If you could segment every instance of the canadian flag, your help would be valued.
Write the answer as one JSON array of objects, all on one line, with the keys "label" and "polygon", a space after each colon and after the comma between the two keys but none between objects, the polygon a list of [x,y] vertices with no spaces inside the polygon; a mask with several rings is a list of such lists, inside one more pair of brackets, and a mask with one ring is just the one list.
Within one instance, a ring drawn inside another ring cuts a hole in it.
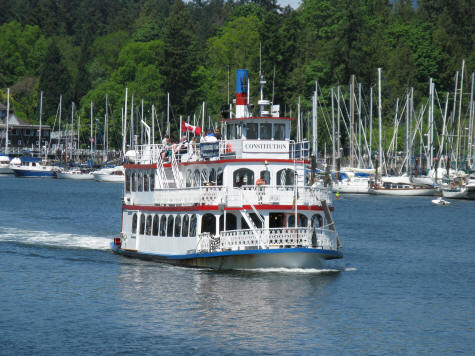
[{"label": "canadian flag", "polygon": [[196,135],[200,135],[202,130],[200,127],[191,125],[183,121],[182,122],[182,132],[185,132],[190,131],[194,134]]}]

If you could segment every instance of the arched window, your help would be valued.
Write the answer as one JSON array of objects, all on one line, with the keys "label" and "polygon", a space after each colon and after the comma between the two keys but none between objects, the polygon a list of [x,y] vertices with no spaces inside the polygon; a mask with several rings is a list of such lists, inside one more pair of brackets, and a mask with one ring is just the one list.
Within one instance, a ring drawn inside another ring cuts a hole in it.
[{"label": "arched window", "polygon": [[141,192],[143,191],[143,174],[141,171],[138,175],[138,191]]},{"label": "arched window", "polygon": [[169,215],[168,217],[167,224],[167,236],[169,237],[173,237],[174,218],[174,216],[173,215]]},{"label": "arched window", "polygon": [[140,235],[144,235],[145,229],[145,214],[141,214],[140,219]]},{"label": "arched window", "polygon": [[202,180],[203,184],[205,184],[209,182],[209,174],[207,169],[203,169],[201,172],[201,182]]},{"label": "arched window", "polygon": [[233,186],[235,187],[239,187],[243,185],[253,185],[254,183],[254,172],[251,170],[246,168],[242,168],[235,171],[234,170],[233,177]]},{"label": "arched window", "polygon": [[152,171],[150,175],[150,191],[154,191],[155,187],[155,171]]},{"label": "arched window", "polygon": [[216,185],[216,171],[213,167],[210,171],[209,178],[209,182],[210,182],[214,185]]},{"label": "arched window", "polygon": [[194,237],[196,236],[197,224],[197,218],[195,214],[193,214],[190,220],[190,231],[189,235],[190,237]]},{"label": "arched window", "polygon": [[137,191],[136,183],[137,181],[136,176],[136,172],[133,172],[131,175],[132,178],[131,183],[131,190],[133,191]]},{"label": "arched window", "polygon": [[284,214],[282,213],[270,213],[269,216],[269,228],[279,228],[284,227]]},{"label": "arched window", "polygon": [[[231,213],[227,213],[226,216],[226,225],[225,230],[236,230],[237,228],[237,219],[235,215]],[[223,231],[224,223],[224,217],[225,215],[224,214],[220,216],[219,227],[219,231]]]},{"label": "arched window", "polygon": [[192,172],[189,168],[186,173],[186,187],[191,187],[192,185]]},{"label": "arched window", "polygon": [[145,192],[149,191],[149,176],[147,171],[144,175],[144,190]]},{"label": "arched window", "polygon": [[[255,213],[251,213],[250,215],[252,220],[254,224],[257,228],[262,228],[262,224],[260,220]],[[243,218],[241,218],[241,223],[242,229],[250,229],[250,228],[245,219]],[[261,218],[263,218],[262,216],[261,214]]]},{"label": "arched window", "polygon": [[174,234],[175,237],[180,237],[181,232],[181,228],[182,218],[180,215],[177,215],[175,219],[175,223]]},{"label": "arched window", "polygon": [[276,185],[281,186],[290,185],[294,185],[295,171],[291,169],[282,169],[277,172],[276,181]]},{"label": "arched window", "polygon": [[215,235],[216,233],[216,219],[214,215],[212,214],[206,214],[202,217],[201,226],[201,231],[202,233],[207,232],[211,234],[211,235]]},{"label": "arched window", "polygon": [[159,219],[158,215],[154,215],[153,222],[152,232],[153,236],[157,236],[158,235],[159,225]]},{"label": "arched window", "polygon": [[300,214],[298,215],[299,219],[298,223],[299,227],[307,227],[308,223],[308,219],[307,216],[303,215],[304,214]]},{"label": "arched window", "polygon": [[162,215],[160,219],[160,236],[166,236],[166,230],[167,220],[165,215]]},{"label": "arched window", "polygon": [[271,177],[270,172],[269,170],[264,170],[260,172],[260,179],[264,180],[266,185],[269,185],[271,181]]},{"label": "arched window", "polygon": [[189,217],[188,215],[184,215],[183,220],[182,229],[182,233],[180,234],[184,237],[186,237],[188,236],[189,224]]},{"label": "arched window", "polygon": [[222,186],[223,184],[223,170],[222,168],[218,168],[217,173],[216,185],[218,186]]},{"label": "arched window", "polygon": [[314,227],[322,227],[323,225],[323,219],[321,215],[319,214],[314,214],[312,217],[311,222],[311,226]]},{"label": "arched window", "polygon": [[[298,214],[297,228],[298,227],[307,227],[308,222],[308,218],[304,215],[302,214]],[[295,227],[295,214],[292,214],[288,216],[287,221],[287,226],[290,227]]]},{"label": "arched window", "polygon": [[136,234],[137,232],[137,215],[138,214],[134,213],[132,219],[132,234]]},{"label": "arched window", "polygon": [[127,169],[126,172],[125,184],[125,188],[126,192],[130,192],[131,178],[131,174],[130,170]]},{"label": "arched window", "polygon": [[194,174],[193,178],[194,182],[193,186],[197,187],[201,186],[200,172],[197,168],[194,172]]},{"label": "arched window", "polygon": [[152,221],[152,215],[149,214],[147,217],[146,222],[146,230],[145,234],[150,236],[151,235]]}]

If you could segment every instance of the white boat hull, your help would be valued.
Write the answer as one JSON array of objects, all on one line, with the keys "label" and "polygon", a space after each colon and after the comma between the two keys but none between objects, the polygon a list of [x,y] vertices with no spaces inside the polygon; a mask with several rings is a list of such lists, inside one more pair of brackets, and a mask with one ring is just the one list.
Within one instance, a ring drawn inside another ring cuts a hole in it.
[{"label": "white boat hull", "polygon": [[468,192],[465,190],[458,191],[446,190],[442,190],[442,195],[444,198],[455,199],[468,199]]},{"label": "white boat hull", "polygon": [[12,174],[14,173],[12,169],[9,168],[9,166],[4,167],[0,166],[0,174]]},{"label": "white boat hull", "polygon": [[341,193],[352,194],[368,194],[369,192],[369,188],[368,186],[358,185],[344,184],[340,184],[342,185],[334,185],[333,187],[333,191]]},{"label": "white boat hull", "polygon": [[370,193],[376,195],[402,196],[432,196],[436,193],[437,189],[433,188],[428,189],[430,188],[419,189],[415,188],[417,189],[370,189]]},{"label": "white boat hull", "polygon": [[294,248],[270,250],[251,250],[245,251],[198,254],[187,256],[162,255],[146,253],[142,253],[132,250],[121,249],[112,244],[113,251],[117,253],[125,256],[151,260],[155,260],[176,265],[199,268],[208,268],[220,270],[252,269],[271,268],[299,268],[306,269],[323,268],[325,260],[332,259],[342,258],[342,254],[334,251],[304,248]]},{"label": "white boat hull", "polygon": [[94,173],[93,176],[96,181],[103,182],[111,182],[124,183],[125,181],[125,176],[123,175],[116,175],[104,173]]},{"label": "white boat hull", "polygon": [[92,180],[94,179],[94,175],[89,173],[79,173],[61,172],[57,172],[56,174],[58,179],[63,179],[82,180]]}]

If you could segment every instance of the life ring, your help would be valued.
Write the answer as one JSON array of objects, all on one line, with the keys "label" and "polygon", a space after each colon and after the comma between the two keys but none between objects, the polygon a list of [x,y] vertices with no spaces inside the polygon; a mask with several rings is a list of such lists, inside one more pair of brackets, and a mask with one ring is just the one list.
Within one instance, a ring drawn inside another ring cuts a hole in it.
[{"label": "life ring", "polygon": [[232,151],[232,147],[230,143],[227,143],[225,150],[226,153],[231,153]]},{"label": "life ring", "polygon": [[258,180],[257,178],[256,185],[261,186],[261,185],[265,185],[266,183],[264,179],[259,178]]},{"label": "life ring", "polygon": [[452,182],[451,184],[452,188],[455,188],[456,185],[455,182]]}]

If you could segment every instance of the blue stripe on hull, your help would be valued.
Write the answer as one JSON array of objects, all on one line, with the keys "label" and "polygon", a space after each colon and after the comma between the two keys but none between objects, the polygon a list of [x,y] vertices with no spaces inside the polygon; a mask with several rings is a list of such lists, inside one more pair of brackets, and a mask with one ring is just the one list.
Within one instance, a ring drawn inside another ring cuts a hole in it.
[{"label": "blue stripe on hull", "polygon": [[52,177],[54,176],[54,172],[52,171],[34,171],[18,170],[14,170],[15,176],[20,177]]},{"label": "blue stripe on hull", "polygon": [[304,248],[260,249],[252,250],[228,251],[207,253],[180,255],[166,255],[160,254],[139,252],[120,249],[111,242],[111,247],[113,251],[119,254],[130,257],[135,257],[148,260],[154,260],[182,266],[195,267],[203,267],[219,269],[230,269],[272,267],[303,268],[317,268],[321,267],[324,260],[343,258],[343,253],[330,250]]}]

